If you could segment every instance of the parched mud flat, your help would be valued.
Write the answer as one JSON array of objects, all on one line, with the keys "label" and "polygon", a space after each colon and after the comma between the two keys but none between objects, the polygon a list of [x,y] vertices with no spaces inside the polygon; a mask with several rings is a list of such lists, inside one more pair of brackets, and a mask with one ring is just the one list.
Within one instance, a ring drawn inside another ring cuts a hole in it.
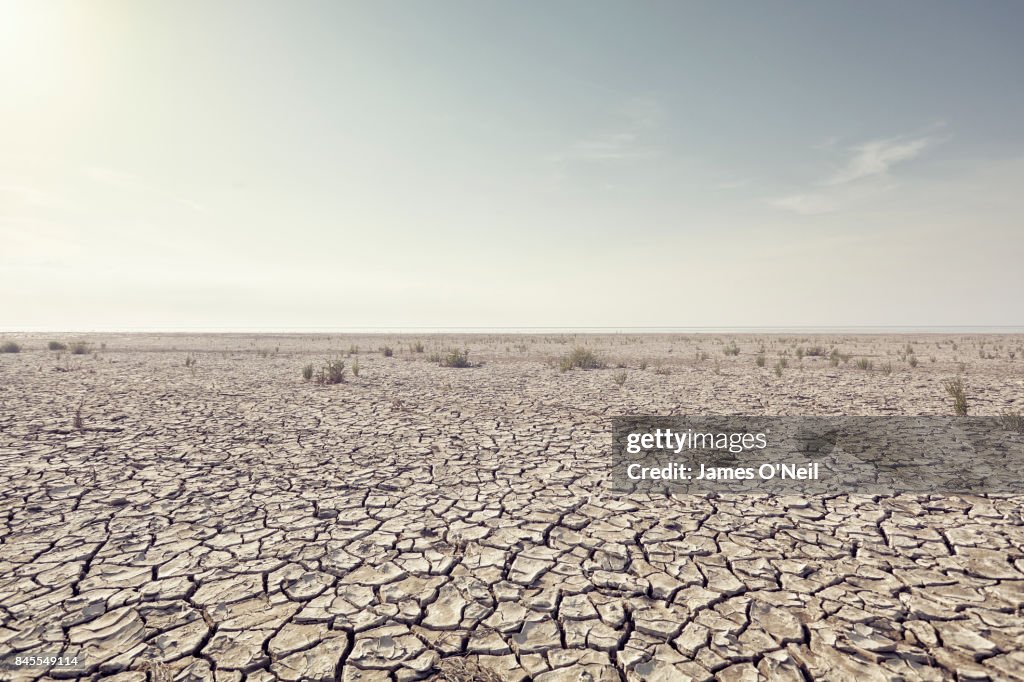
[{"label": "parched mud flat", "polygon": [[[2,679],[219,680],[408,680],[421,679],[596,680],[1024,679],[1024,497],[867,496],[620,496],[608,492],[609,419],[622,414],[950,414],[943,381],[962,373],[972,415],[1024,411],[1024,338],[1017,336],[864,336],[830,337],[603,336],[599,337],[93,336],[84,355],[46,351],[46,341],[81,338],[21,335],[22,353],[0,356],[0,655],[78,653],[79,668],[6,668]],[[346,383],[328,387],[302,381],[302,366],[340,356],[346,361]],[[557,358],[582,343],[609,364],[605,369],[559,372]],[[430,355],[469,347],[472,368],[442,368]]]}]

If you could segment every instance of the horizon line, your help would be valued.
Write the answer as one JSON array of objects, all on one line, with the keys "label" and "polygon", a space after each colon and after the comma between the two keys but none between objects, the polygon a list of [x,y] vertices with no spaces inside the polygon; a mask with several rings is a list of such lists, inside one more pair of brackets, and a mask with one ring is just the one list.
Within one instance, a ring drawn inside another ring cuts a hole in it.
[{"label": "horizon line", "polygon": [[478,334],[496,333],[517,334],[559,333],[564,334],[612,333],[655,334],[690,333],[694,334],[739,333],[761,334],[778,333],[990,333],[1017,334],[1024,333],[1024,325],[790,325],[768,326],[759,325],[743,326],[716,325],[698,326],[557,326],[549,325],[527,326],[448,326],[442,325],[376,326],[368,325],[341,327],[306,326],[256,327],[118,327],[82,329],[36,328],[0,328],[0,334],[246,334],[258,335],[279,334]]}]

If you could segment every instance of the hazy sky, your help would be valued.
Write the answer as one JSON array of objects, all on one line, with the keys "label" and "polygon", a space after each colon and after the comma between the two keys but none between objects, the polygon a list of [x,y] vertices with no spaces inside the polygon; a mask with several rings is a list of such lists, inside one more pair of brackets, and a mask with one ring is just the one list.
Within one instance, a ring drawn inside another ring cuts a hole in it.
[{"label": "hazy sky", "polygon": [[293,2],[0,0],[0,329],[35,329],[527,326],[1024,325],[1024,4],[1017,2],[684,3],[664,2]]}]

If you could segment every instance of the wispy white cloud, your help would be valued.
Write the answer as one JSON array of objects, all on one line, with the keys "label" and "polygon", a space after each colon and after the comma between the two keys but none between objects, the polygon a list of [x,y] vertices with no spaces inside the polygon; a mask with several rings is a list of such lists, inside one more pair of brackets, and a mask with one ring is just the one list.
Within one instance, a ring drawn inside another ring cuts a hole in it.
[{"label": "wispy white cloud", "polygon": [[637,133],[630,132],[608,132],[582,139],[575,142],[568,154],[562,155],[562,159],[571,159],[587,161],[621,161],[651,159],[659,155],[659,151],[654,147],[640,143]]},{"label": "wispy white cloud", "polygon": [[824,182],[825,185],[838,185],[856,181],[866,178],[887,174],[894,165],[917,157],[939,141],[931,135],[907,139],[885,139],[873,140],[851,148],[849,158],[841,169]]},{"label": "wispy white cloud", "polygon": [[[908,136],[875,139],[846,148],[838,168],[807,188],[769,200],[773,207],[803,215],[816,215],[835,212],[864,202],[892,190],[896,187],[892,171],[897,165],[919,157],[943,140],[931,133]],[[815,145],[815,150],[828,151],[836,148],[838,141],[830,138],[824,145]]]},{"label": "wispy white cloud", "polygon": [[863,203],[895,190],[898,185],[890,181],[879,180],[863,183],[854,183],[839,185],[791,194],[773,199],[769,203],[777,208],[803,215],[819,215],[837,212]]},{"label": "wispy white cloud", "polygon": [[663,123],[666,116],[664,109],[656,99],[645,97],[629,98],[616,108],[613,116],[618,122],[616,126],[593,132],[570,143],[568,148],[549,157],[552,162],[561,163],[574,161],[591,162],[613,162],[646,160],[662,156],[662,151],[651,139]]}]

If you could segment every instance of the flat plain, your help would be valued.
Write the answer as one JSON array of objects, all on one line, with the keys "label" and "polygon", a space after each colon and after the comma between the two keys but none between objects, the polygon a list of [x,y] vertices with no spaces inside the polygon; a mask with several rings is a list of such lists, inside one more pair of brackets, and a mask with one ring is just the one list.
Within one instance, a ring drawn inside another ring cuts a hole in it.
[{"label": "flat plain", "polygon": [[[1014,414],[1024,410],[1024,337],[1011,335],[471,335],[7,335],[22,351],[0,355],[0,655],[78,653],[78,667],[5,668],[1,679],[216,680],[559,680],[859,680],[1024,679],[1024,496],[622,496],[609,492],[610,421],[616,415],[949,415],[954,409],[943,382],[962,376],[970,415]],[[561,371],[559,361],[578,346],[593,352],[604,368]],[[315,373],[333,358],[345,362],[344,383],[318,386]],[[451,349],[468,349],[471,368],[441,366]],[[66,350],[47,350],[49,340],[71,344]]]}]

